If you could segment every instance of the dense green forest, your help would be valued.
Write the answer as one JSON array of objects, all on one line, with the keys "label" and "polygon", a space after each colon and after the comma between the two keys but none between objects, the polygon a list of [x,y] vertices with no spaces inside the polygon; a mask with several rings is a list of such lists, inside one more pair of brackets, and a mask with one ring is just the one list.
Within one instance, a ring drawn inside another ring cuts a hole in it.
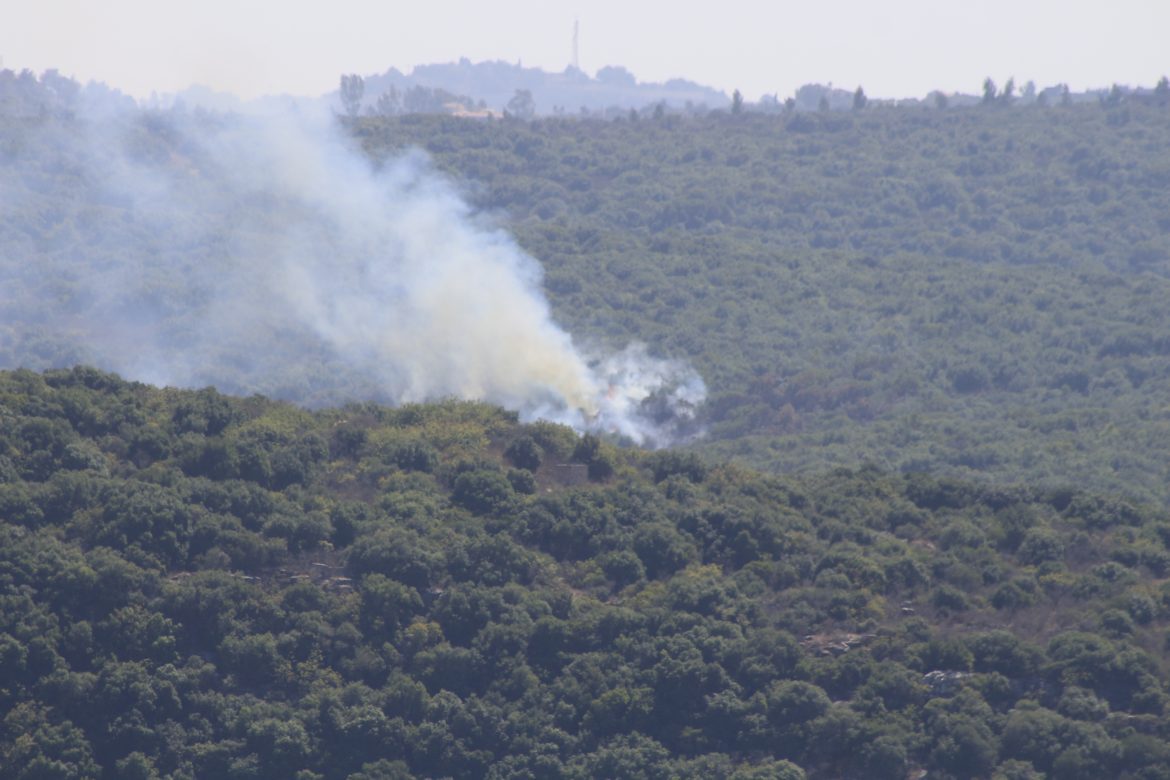
[{"label": "dense green forest", "polygon": [[[1005,100],[963,108],[873,107],[851,112],[719,113],[693,117],[645,110],[614,121],[572,118],[484,121],[420,115],[345,121],[375,165],[386,165],[406,148],[423,148],[481,213],[493,216],[545,267],[544,285],[556,319],[581,344],[611,351],[640,340],[655,354],[691,362],[711,391],[697,424],[706,433],[689,446],[715,461],[732,460],[773,473],[806,473],[871,464],[892,472],[922,472],[1007,484],[1055,486],[1072,482],[1158,504],[1170,501],[1170,103],[1162,88],[1146,95],[1112,93],[1097,103],[1009,105]],[[209,215],[193,211],[162,226],[152,223],[149,199],[110,199],[86,162],[110,153],[208,174],[190,138],[227,121],[201,112],[139,112],[102,129],[70,108],[68,82],[47,76],[8,84],[10,112],[0,111],[0,158],[15,175],[4,182],[16,205],[0,213],[0,257],[17,270],[0,293],[0,366],[38,369],[101,362],[83,347],[86,338],[106,338],[124,355],[142,350],[132,329],[96,332],[82,314],[128,282],[108,272],[118,266],[147,285],[141,295],[110,307],[147,310],[176,358],[215,322],[173,316],[209,291],[164,278],[160,266],[213,270],[231,248],[204,234]],[[316,406],[331,400],[321,386],[349,380],[342,395],[356,400],[378,398],[378,383],[359,378],[305,333],[285,330],[264,349],[228,336],[213,357],[224,392],[260,392]],[[279,234],[284,215],[265,197],[251,195],[214,206]],[[263,386],[246,380],[245,368],[260,364],[272,378]],[[54,270],[31,282],[20,274],[29,267]],[[49,327],[75,331],[63,340]]]},{"label": "dense green forest", "polygon": [[1075,489],[1007,488],[861,467],[796,479],[707,464],[689,452],[628,450],[550,423],[519,423],[513,413],[469,401],[388,407],[365,404],[313,412],[263,398],[149,387],[91,369],[0,372],[0,778],[785,778],[977,778],[1170,778],[1166,646],[1170,624],[1170,517],[1163,511]]},{"label": "dense green forest", "polygon": [[360,120],[352,129],[375,160],[415,144],[427,150],[480,207],[506,215],[508,227],[546,267],[545,285],[558,318],[576,335],[621,344],[633,337],[695,364],[711,389],[699,451],[783,474],[871,462],[883,468],[1052,485],[1073,481],[1164,503],[1170,494],[1170,147],[1170,109],[1163,101],[1095,105],[892,109],[771,115],[644,116],[637,121],[464,122],[434,117]]},{"label": "dense green forest", "polygon": [[[682,116],[648,110],[618,118],[473,121],[423,115],[341,120],[375,167],[393,168],[402,150],[421,146],[473,204],[467,219],[505,227],[544,266],[543,289],[575,342],[606,352],[642,340],[652,354],[692,362],[710,388],[684,449],[644,451],[603,430],[591,436],[479,402],[377,405],[379,387],[293,325],[230,342],[199,341],[196,331],[224,326],[190,302],[211,299],[221,262],[236,249],[207,229],[226,213],[256,233],[282,234],[296,208],[263,191],[155,220],[177,194],[160,188],[114,198],[94,170],[132,178],[147,165],[181,170],[194,193],[217,194],[217,169],[190,133],[232,123],[207,112],[138,112],[57,76],[0,78],[0,361],[0,438],[0,780],[11,778],[760,778],[1170,778],[1170,124],[1166,94],[1110,95],[1098,104],[907,108]],[[130,356],[146,353],[142,323],[160,324],[178,362],[208,343],[227,380],[219,389],[159,389],[90,367],[85,335]],[[138,327],[85,316],[125,306],[143,314]],[[256,366],[274,366],[273,400],[253,392]],[[85,100],[119,104],[103,125]],[[194,285],[163,272],[189,268]]]}]

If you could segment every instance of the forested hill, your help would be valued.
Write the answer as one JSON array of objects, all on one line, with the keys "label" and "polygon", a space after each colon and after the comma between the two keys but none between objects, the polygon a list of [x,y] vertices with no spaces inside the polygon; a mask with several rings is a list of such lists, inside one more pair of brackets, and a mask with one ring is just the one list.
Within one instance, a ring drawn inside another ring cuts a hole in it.
[{"label": "forested hill", "polygon": [[311,413],[270,399],[148,387],[91,369],[0,372],[0,778],[785,778],[1007,778],[1170,778],[1166,638],[1170,623],[1170,519],[1165,512],[1073,489],[1003,488],[864,468],[791,479],[702,463],[692,453],[629,451],[548,423],[519,424],[510,412],[466,401],[392,408],[361,404]]},{"label": "forested hill", "polygon": [[875,109],[783,115],[639,116],[636,121],[467,122],[430,117],[360,120],[352,129],[376,159],[417,144],[467,186],[476,204],[509,216],[508,227],[547,268],[545,284],[558,320],[579,336],[622,344],[632,337],[695,363],[711,388],[702,451],[782,473],[864,463],[998,481],[1055,484],[1072,481],[1161,501],[1170,499],[1170,306],[1170,106],[1134,100],[1098,105]]},{"label": "forested hill", "polygon": [[[873,463],[886,470],[1051,487],[1071,483],[1167,505],[1170,489],[1170,111],[1164,91],[1110,95],[1099,104],[985,106],[694,116],[645,112],[615,121],[584,119],[477,121],[429,116],[361,119],[344,124],[378,166],[406,148],[421,147],[540,261],[555,320],[580,344],[600,352],[646,341],[651,355],[690,361],[707,382],[696,452],[777,473],[815,473]],[[194,112],[132,112],[118,102],[113,123],[88,116],[84,105],[110,102],[47,75],[8,83],[0,116],[0,366],[38,369],[100,363],[94,341],[120,357],[140,355],[144,373],[167,363],[213,365],[219,389],[263,393],[309,404],[388,392],[322,345],[321,329],[304,328],[263,306],[237,306],[262,324],[231,328],[209,302],[221,284],[232,294],[277,286],[209,270],[268,268],[247,253],[301,230],[319,238],[329,231],[265,192],[246,190],[175,205],[167,189],[111,194],[100,172],[169,167],[198,196],[220,192],[239,166],[210,164],[199,134],[214,137],[231,119]],[[222,224],[246,226],[236,245],[221,234]],[[94,312],[116,312],[122,319],[93,328]],[[359,323],[368,327],[387,306],[375,304]],[[161,355],[143,349],[143,343],[175,345]],[[176,368],[171,383],[193,382]]]}]

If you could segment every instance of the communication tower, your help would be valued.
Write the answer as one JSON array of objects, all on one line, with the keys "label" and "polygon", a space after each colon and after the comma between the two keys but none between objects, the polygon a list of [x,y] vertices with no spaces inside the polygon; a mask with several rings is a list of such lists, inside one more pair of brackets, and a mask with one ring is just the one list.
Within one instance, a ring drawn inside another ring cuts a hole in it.
[{"label": "communication tower", "polygon": [[578,34],[579,36],[579,21],[575,19],[574,23],[572,45],[572,66],[574,70],[580,70],[579,63]]}]

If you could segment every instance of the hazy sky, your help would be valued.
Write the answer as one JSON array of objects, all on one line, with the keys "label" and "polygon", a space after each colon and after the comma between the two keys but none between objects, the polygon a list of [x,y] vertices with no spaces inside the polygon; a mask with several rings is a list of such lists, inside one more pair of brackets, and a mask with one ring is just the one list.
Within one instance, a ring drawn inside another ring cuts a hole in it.
[{"label": "hazy sky", "polygon": [[57,69],[82,81],[100,80],[139,97],[199,83],[246,97],[277,93],[316,95],[334,89],[341,73],[371,74],[461,58],[503,60],[560,71],[570,62],[573,21],[580,21],[580,66],[590,74],[606,64],[626,65],[642,82],[684,77],[731,92],[736,87],[752,100],[767,92],[787,96],[804,83],[829,83],[851,89],[861,84],[872,97],[923,96],[933,89],[977,93],[984,78],[1034,80],[1040,87],[1066,81],[1075,90],[1118,83],[1149,87],[1170,70],[1170,0],[790,0],[691,2],[675,0],[494,0],[331,0],[327,3],[253,0],[0,0],[0,54],[5,68]]}]

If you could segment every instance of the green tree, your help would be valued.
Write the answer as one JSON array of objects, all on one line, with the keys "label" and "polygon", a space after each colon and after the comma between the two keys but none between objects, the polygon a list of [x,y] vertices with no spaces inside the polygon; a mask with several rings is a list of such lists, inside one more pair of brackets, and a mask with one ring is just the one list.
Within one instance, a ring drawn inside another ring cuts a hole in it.
[{"label": "green tree", "polygon": [[983,81],[983,86],[982,105],[991,105],[995,103],[997,99],[997,84],[989,77]]},{"label": "green tree", "polygon": [[744,104],[744,100],[740,91],[737,88],[733,93],[731,101],[731,114],[736,115],[743,113]]},{"label": "green tree", "polygon": [[1156,103],[1162,106],[1170,105],[1170,79],[1166,76],[1162,76],[1157,83],[1153,92]]},{"label": "green tree", "polygon": [[536,106],[531,91],[526,89],[517,89],[512,97],[508,102],[506,107],[509,115],[521,119],[530,119],[535,116]]},{"label": "green tree", "polygon": [[389,88],[378,95],[375,105],[375,113],[380,116],[385,117],[394,116],[402,112],[402,101],[400,93],[393,84]]},{"label": "green tree", "polygon": [[517,467],[534,471],[540,467],[544,453],[532,436],[528,435],[522,435],[513,440],[504,451],[505,456]]},{"label": "green tree", "polygon": [[1015,85],[1014,78],[1009,78],[998,97],[999,102],[1006,106],[1010,106],[1015,101]]},{"label": "green tree", "polygon": [[383,637],[392,638],[397,629],[409,623],[412,617],[424,610],[421,598],[416,590],[377,573],[373,573],[364,577],[361,582],[361,618],[363,627],[371,637]]},{"label": "green tree", "polygon": [[455,479],[453,499],[458,503],[474,512],[482,514],[490,514],[502,512],[512,505],[515,494],[511,484],[505,475],[493,470],[480,469],[462,473]]}]

